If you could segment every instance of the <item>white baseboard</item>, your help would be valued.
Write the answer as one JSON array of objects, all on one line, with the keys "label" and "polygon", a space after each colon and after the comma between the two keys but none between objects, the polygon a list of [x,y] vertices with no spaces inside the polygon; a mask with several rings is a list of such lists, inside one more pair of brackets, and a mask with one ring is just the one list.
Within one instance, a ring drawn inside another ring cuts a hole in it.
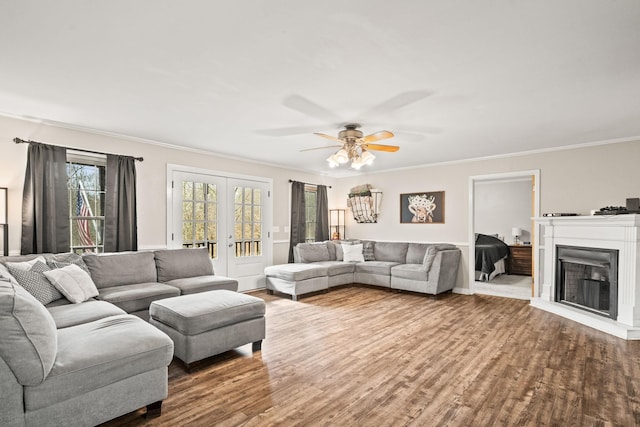
[{"label": "white baseboard", "polygon": [[454,293],[466,295],[473,295],[473,294],[470,289],[466,288],[456,287],[451,291]]}]

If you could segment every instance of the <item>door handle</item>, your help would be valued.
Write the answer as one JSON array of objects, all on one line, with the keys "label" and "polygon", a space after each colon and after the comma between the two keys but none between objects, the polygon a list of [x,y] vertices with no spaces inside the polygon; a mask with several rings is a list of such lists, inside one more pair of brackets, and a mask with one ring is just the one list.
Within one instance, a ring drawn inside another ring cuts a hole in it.
[{"label": "door handle", "polygon": [[230,248],[234,247],[233,246],[233,243],[229,243],[228,246]]}]

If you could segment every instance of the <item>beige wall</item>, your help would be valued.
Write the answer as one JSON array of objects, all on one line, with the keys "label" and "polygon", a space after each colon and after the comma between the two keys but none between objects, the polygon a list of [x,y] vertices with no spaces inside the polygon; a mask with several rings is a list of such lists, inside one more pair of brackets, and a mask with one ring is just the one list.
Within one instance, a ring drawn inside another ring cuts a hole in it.
[{"label": "beige wall", "polygon": [[[356,224],[350,216],[347,226],[347,236],[355,238],[374,237],[381,240],[399,240],[433,242],[445,241],[466,244],[468,239],[469,188],[469,177],[510,172],[540,169],[541,212],[574,212],[587,215],[592,210],[608,205],[624,205],[627,197],[640,197],[640,141],[619,143],[485,160],[472,161],[382,173],[375,173],[340,180],[332,193],[337,197],[330,200],[330,206],[346,206],[346,195],[352,186],[369,183],[383,191],[381,214],[378,224]],[[445,224],[400,224],[399,196],[404,193],[445,190]]]},{"label": "beige wall", "polygon": [[[142,248],[164,247],[166,243],[166,164],[171,163],[238,174],[272,178],[274,185],[274,225],[282,230],[274,236],[276,242],[286,241],[289,235],[283,231],[289,222],[289,179],[332,185],[329,195],[330,208],[345,207],[349,188],[359,184],[370,183],[383,191],[381,214],[378,224],[356,224],[347,212],[347,237],[424,242],[453,242],[463,247],[464,261],[458,281],[460,287],[467,287],[467,268],[469,176],[539,169],[541,178],[541,212],[575,212],[583,214],[606,205],[624,205],[626,197],[640,197],[640,171],[638,167],[640,156],[640,141],[628,142],[517,156],[440,165],[337,179],[308,174],[293,170],[268,166],[123,139],[39,124],[32,122],[0,117],[0,186],[9,187],[10,250],[17,253],[20,245],[21,201],[27,145],[13,143],[12,138],[17,137],[55,144],[144,157],[145,161],[138,164],[138,181],[139,241]],[[399,224],[399,195],[403,193],[445,190],[445,224]],[[274,247],[274,263],[286,262],[287,243],[277,243]],[[213,141],[211,150],[221,142]]]}]

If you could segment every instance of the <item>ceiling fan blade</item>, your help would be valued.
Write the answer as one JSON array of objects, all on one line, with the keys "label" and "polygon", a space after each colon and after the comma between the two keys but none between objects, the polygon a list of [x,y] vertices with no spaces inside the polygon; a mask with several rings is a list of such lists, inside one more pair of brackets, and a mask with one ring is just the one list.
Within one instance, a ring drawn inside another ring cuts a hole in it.
[{"label": "ceiling fan blade", "polygon": [[339,142],[342,144],[345,142],[336,137],[321,133],[319,133],[315,132],[314,134],[321,137]]},{"label": "ceiling fan blade", "polygon": [[332,148],[341,148],[344,146],[340,145],[332,145],[330,146],[319,147],[315,148],[307,149],[300,150],[301,152],[317,150]]},{"label": "ceiling fan blade", "polygon": [[396,152],[398,151],[400,147],[398,146],[389,145],[369,144],[363,144],[364,148],[371,150],[390,152]]},{"label": "ceiling fan blade", "polygon": [[334,114],[334,113],[319,105],[299,95],[291,95],[284,98],[283,105],[289,108],[316,119],[320,120],[327,123],[339,123],[341,119]]},{"label": "ceiling fan blade", "polygon": [[290,136],[310,133],[318,128],[318,126],[297,126],[295,127],[289,127],[266,129],[259,129],[254,132],[261,135],[269,136],[278,137]]},{"label": "ceiling fan blade", "polygon": [[372,117],[384,114],[387,114],[391,112],[423,99],[433,94],[433,91],[423,90],[416,91],[410,91],[399,94],[375,106],[363,114],[363,117]]},{"label": "ceiling fan blade", "polygon": [[363,139],[365,143],[381,140],[391,138],[395,135],[393,133],[385,130],[384,130],[365,136]]}]

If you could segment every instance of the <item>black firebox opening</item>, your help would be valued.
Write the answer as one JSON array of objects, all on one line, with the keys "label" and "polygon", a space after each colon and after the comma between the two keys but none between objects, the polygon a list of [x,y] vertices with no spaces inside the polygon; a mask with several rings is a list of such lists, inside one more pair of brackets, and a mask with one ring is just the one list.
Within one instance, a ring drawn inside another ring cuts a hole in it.
[{"label": "black firebox opening", "polygon": [[618,250],[556,245],[556,301],[595,313],[615,320],[617,316],[617,300]]}]

